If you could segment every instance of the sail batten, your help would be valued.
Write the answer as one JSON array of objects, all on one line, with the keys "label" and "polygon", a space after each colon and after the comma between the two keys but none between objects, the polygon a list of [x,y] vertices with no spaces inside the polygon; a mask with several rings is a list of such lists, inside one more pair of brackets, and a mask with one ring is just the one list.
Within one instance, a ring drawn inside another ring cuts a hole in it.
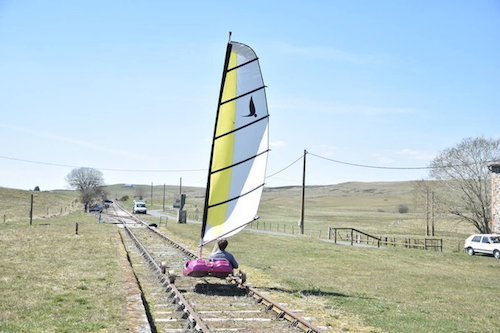
[{"label": "sail batten", "polygon": [[228,69],[228,73],[229,72],[236,69],[243,67],[253,62],[258,61],[259,58],[257,57],[247,62],[234,67]]},{"label": "sail batten", "polygon": [[250,157],[249,158],[238,162],[220,169],[211,171],[211,174],[214,174],[225,170],[239,165],[240,164],[247,162],[263,154],[265,154],[269,152],[269,150],[264,151],[254,156]]},{"label": "sail batten", "polygon": [[246,96],[253,93],[266,88],[266,86],[262,86],[260,87],[255,89],[251,91],[249,91],[231,99],[221,102],[221,105],[231,102],[238,99]]},{"label": "sail batten", "polygon": [[248,192],[240,195],[236,197],[228,199],[228,200],[211,205],[207,208],[212,208],[217,206],[220,205],[225,204],[232,201],[237,200],[242,197],[251,193],[254,191],[258,190],[265,185],[264,183],[259,186]]},{"label": "sail batten", "polygon": [[269,116],[268,114],[267,116],[259,119],[251,123],[249,123],[239,128],[237,128],[229,132],[225,133],[222,134],[216,137],[215,136],[215,141],[216,140],[222,137],[233,133],[238,131],[239,130],[244,129],[244,128],[252,125],[260,121],[266,120]]},{"label": "sail batten", "polygon": [[255,220],[262,192],[265,182],[265,174],[269,149],[268,128],[268,112],[265,88],[260,69],[258,58],[253,50],[248,46],[241,43],[230,41],[227,48],[223,72],[211,152],[200,246],[222,237],[228,237],[238,232],[247,224]]}]

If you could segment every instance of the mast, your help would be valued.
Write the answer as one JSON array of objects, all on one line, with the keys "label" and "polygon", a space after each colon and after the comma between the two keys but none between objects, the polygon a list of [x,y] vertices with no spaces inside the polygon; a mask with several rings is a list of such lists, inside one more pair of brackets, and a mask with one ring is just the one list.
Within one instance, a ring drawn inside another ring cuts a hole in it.
[{"label": "mast", "polygon": [[206,228],[208,216],[208,208],[210,191],[212,167],[213,162],[214,148],[215,140],[220,109],[223,95],[223,91],[227,74],[228,67],[231,53],[232,45],[230,42],[231,36],[231,32],[229,32],[229,39],[226,50],[226,53],[222,75],[220,92],[218,102],[216,117],[212,142],[210,158],[208,171],[207,182],[203,215],[201,232],[200,239],[199,254],[199,258],[203,257],[202,256],[202,243]]}]

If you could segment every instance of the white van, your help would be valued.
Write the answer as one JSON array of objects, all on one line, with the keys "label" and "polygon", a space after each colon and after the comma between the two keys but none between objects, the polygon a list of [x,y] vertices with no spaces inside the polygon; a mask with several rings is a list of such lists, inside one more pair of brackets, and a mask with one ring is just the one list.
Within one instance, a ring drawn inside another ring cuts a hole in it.
[{"label": "white van", "polygon": [[134,201],[133,204],[132,213],[137,214],[135,213],[139,213],[146,214],[147,212],[147,207],[145,202],[141,201]]}]

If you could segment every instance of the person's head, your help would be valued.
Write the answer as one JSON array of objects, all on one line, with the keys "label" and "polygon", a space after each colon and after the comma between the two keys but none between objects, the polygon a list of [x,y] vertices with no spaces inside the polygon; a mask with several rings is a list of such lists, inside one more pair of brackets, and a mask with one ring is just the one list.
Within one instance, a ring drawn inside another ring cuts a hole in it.
[{"label": "person's head", "polygon": [[218,246],[221,251],[224,251],[228,244],[228,241],[225,239],[222,239],[218,240]]}]

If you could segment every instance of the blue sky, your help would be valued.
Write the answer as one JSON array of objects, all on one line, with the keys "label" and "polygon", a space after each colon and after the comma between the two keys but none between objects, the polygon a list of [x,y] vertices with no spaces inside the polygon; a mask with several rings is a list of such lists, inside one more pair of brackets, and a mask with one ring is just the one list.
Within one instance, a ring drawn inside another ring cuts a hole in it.
[{"label": "blue sky", "polygon": [[[428,178],[426,170],[385,170],[342,165],[319,157],[359,164],[394,167],[425,167],[441,151],[457,144],[467,137],[499,138],[500,92],[500,0],[467,1],[251,1],[22,1],[0,0],[0,186],[27,189],[38,185],[43,190],[67,187],[65,177],[73,167],[83,166],[101,169],[106,183],[178,184],[180,177],[185,185],[204,186],[228,31],[234,32],[232,39],[250,45],[259,56],[269,103],[271,152],[269,157],[268,175],[288,166],[308,149],[306,184],[333,184],[348,181],[394,181]],[[301,184],[302,162],[298,162],[266,180],[268,186]]]}]

